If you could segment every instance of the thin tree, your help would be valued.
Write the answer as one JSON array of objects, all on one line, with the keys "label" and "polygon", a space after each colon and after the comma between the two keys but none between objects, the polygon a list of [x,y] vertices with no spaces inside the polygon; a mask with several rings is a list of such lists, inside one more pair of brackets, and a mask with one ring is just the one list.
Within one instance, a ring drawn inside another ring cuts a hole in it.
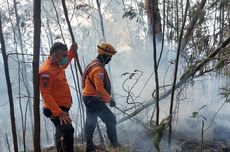
[{"label": "thin tree", "polygon": [[[54,8],[57,20],[58,25],[61,33],[62,38],[64,43],[66,43],[64,37],[63,31],[61,27],[61,25],[59,19],[58,12],[54,2],[54,0],[51,0],[52,3]],[[53,43],[52,42],[52,44],[53,44]]]},{"label": "thin tree", "polygon": [[102,37],[105,42],[106,40],[104,27],[103,19],[101,11],[101,2],[100,4],[99,0],[96,0],[97,5],[100,19],[101,24],[99,25],[101,25]]},{"label": "thin tree", "polygon": [[7,133],[5,134],[6,146],[9,152],[11,152],[10,145]]},{"label": "thin tree", "polygon": [[164,44],[165,30],[165,25],[166,13],[165,9],[166,11],[166,0],[163,0],[163,27],[162,38],[161,49],[157,64],[157,67],[158,69],[161,59],[164,49]]},{"label": "thin tree", "polygon": [[[22,78],[24,83],[25,88],[28,95],[27,101],[26,104],[25,117],[23,118],[22,108],[21,98],[19,98],[19,102],[21,114],[22,120],[23,139],[24,152],[25,151],[26,143],[25,138],[26,130],[26,126],[27,118],[26,120],[27,114],[27,109],[29,105],[30,120],[32,129],[32,134],[34,133],[33,126],[32,110],[32,106],[30,100],[29,82],[27,77],[25,57],[22,55],[22,67],[19,62],[19,65],[18,63],[19,70],[21,73]],[[20,48],[21,53],[24,54],[23,44],[22,35],[20,27],[20,17],[18,13],[18,6],[17,8],[18,2],[17,4],[16,0],[13,0],[14,9],[15,13],[16,21],[16,28],[18,35],[19,46]],[[20,93],[20,89],[20,81],[19,84],[19,95]],[[19,81],[20,79],[20,73],[19,75]],[[19,60],[18,54],[17,57]],[[17,44],[18,43],[14,44],[17,45]],[[27,53],[26,51],[25,53]]]},{"label": "thin tree", "polygon": [[10,110],[11,126],[13,139],[14,151],[17,152],[18,152],[18,148],[17,137],[16,128],[14,112],[14,106],[13,95],[12,90],[10,77],[8,63],[7,65],[8,60],[7,62],[7,56],[5,47],[5,43],[3,34],[2,29],[1,12],[0,13],[0,38],[2,54],[4,65],[5,75],[7,86],[9,102]]},{"label": "thin tree", "polygon": [[[68,12],[65,2],[65,0],[62,0],[62,3],[65,16],[68,27],[71,37],[73,43],[75,43],[76,42],[74,36],[71,26],[70,21],[68,16]],[[78,56],[78,54],[76,51],[76,60],[80,75],[84,74],[83,73],[82,70]]]},{"label": "thin tree", "polygon": [[[84,112],[83,104],[82,100],[82,96],[80,94],[80,89],[81,91],[80,84],[80,80],[78,75],[78,71],[79,69],[79,73],[81,77],[83,74],[79,59],[78,55],[77,50],[75,51],[76,55],[74,62],[75,70],[76,71],[77,83],[76,82],[73,72],[72,67],[71,69],[73,76],[73,77],[75,88],[78,88],[79,92],[78,93],[76,89],[76,94],[77,94],[79,102],[79,106],[80,112],[82,116],[81,126],[82,130],[82,141],[83,143],[84,131],[84,125],[83,125],[85,121]],[[62,4],[65,16],[65,17],[68,27],[70,35],[71,35],[72,43],[76,43],[73,32],[70,22],[68,15],[68,11],[66,5],[65,0],[62,0]],[[77,69],[78,66],[78,70]]]},{"label": "thin tree", "polygon": [[34,131],[35,129],[34,136],[34,152],[41,152],[40,141],[40,101],[39,82],[39,64],[40,46],[40,42],[41,24],[41,0],[34,0],[33,3],[33,11],[34,29],[34,33],[33,44],[34,50],[33,55],[34,53],[33,60],[33,81],[34,99]]},{"label": "thin tree", "polygon": [[[15,51],[17,54],[16,56],[18,64],[18,91],[19,97],[21,94],[21,72],[22,74],[21,70],[20,59],[18,54],[18,50],[16,37],[16,33],[14,27],[13,22],[11,18],[11,17],[10,13],[11,15],[9,0],[7,0],[8,11],[9,17],[9,18],[11,25],[13,33],[14,41],[14,45]],[[22,134],[23,138],[24,139],[22,139],[24,151],[26,152],[26,146],[25,137],[25,133],[24,120],[22,106],[21,98],[20,96],[18,100],[19,101],[19,105],[21,117],[22,128],[23,136]]]},{"label": "thin tree", "polygon": [[185,11],[184,18],[182,25],[180,34],[178,47],[176,55],[175,65],[174,76],[173,80],[172,89],[170,104],[169,117],[169,134],[168,139],[169,145],[171,144],[171,140],[172,128],[172,115],[173,107],[174,99],[174,95],[176,87],[177,77],[178,69],[179,61],[179,57],[181,49],[181,44],[183,35],[184,27],[186,22],[187,12],[188,12],[189,0],[187,0],[186,5]]},{"label": "thin tree", "polygon": [[185,47],[188,41],[192,36],[192,33],[197,22],[202,12],[207,0],[201,0],[201,2],[200,2],[196,11],[195,14],[194,14],[192,19],[188,25],[188,27],[184,37],[182,39],[180,50],[182,54],[183,52]]},{"label": "thin tree", "polygon": [[155,34],[159,34],[157,33],[161,32],[161,18],[158,5],[158,0],[145,0],[145,5],[147,14],[147,18],[149,30],[148,31],[150,35],[152,35],[154,31],[153,32],[152,26],[153,28],[153,24],[155,24]]},{"label": "thin tree", "polygon": [[[106,41],[104,26],[103,19],[101,11],[101,1],[97,0],[96,0],[98,11],[100,19],[101,30],[102,38],[103,41]],[[104,149],[105,147],[105,142],[103,137],[102,134],[98,121],[97,119],[97,128],[99,135],[100,141],[103,147]],[[110,64],[108,66],[109,74],[111,77],[111,73]],[[113,88],[112,90],[112,97],[113,95]]]},{"label": "thin tree", "polygon": [[[156,96],[153,98],[155,98],[156,102],[156,126],[158,126],[159,122],[159,115],[160,111],[159,104],[159,87],[158,70],[158,62],[157,57],[156,40],[156,25],[153,21],[156,21],[157,17],[157,15],[155,11],[154,13],[154,9],[151,10],[153,11],[152,27],[153,37],[153,55],[154,67],[155,81],[155,85],[156,87],[154,92],[156,92]],[[152,2],[152,8],[153,8],[154,8],[157,0],[153,1],[155,2]],[[152,95],[154,96],[154,94]]]}]

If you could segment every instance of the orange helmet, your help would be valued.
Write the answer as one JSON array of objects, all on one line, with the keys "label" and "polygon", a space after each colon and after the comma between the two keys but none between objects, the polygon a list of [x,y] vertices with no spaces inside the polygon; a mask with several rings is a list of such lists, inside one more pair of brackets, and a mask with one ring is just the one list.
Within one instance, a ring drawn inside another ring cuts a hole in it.
[{"label": "orange helmet", "polygon": [[117,52],[112,45],[106,42],[101,42],[101,43],[97,45],[99,55],[100,54],[105,54],[111,56],[115,54],[116,52],[117,54]]}]

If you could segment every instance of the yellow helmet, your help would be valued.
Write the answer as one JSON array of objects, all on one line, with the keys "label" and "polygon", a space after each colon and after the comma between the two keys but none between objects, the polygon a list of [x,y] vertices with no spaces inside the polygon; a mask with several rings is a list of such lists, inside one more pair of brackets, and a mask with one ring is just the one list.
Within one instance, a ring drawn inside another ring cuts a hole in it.
[{"label": "yellow helmet", "polygon": [[101,42],[101,43],[97,45],[99,55],[100,54],[105,54],[111,56],[115,54],[116,52],[117,54],[117,52],[112,45],[106,42]]}]

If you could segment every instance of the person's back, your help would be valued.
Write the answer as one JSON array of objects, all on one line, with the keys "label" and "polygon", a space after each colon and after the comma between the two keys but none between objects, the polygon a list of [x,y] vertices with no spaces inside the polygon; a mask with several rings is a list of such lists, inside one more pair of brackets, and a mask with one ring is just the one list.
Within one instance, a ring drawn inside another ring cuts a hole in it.
[{"label": "person's back", "polygon": [[110,94],[111,90],[110,81],[106,70],[104,66],[99,59],[96,59],[89,63],[85,71],[83,77],[83,81],[85,82],[82,82],[84,86],[83,87],[83,96],[100,96],[106,103],[110,102],[111,99]]}]

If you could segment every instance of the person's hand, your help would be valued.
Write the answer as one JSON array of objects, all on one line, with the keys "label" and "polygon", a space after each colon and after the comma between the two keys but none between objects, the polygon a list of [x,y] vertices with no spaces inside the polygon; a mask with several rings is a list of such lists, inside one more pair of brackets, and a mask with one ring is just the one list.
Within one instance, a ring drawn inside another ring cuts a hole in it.
[{"label": "person's hand", "polygon": [[60,121],[61,125],[71,123],[72,120],[70,118],[68,113],[63,111],[58,117]]},{"label": "person's hand", "polygon": [[110,102],[110,107],[116,107],[116,103],[112,98]]},{"label": "person's hand", "polygon": [[72,43],[71,48],[72,49],[75,51],[77,51],[78,47],[78,44],[76,43]]}]

